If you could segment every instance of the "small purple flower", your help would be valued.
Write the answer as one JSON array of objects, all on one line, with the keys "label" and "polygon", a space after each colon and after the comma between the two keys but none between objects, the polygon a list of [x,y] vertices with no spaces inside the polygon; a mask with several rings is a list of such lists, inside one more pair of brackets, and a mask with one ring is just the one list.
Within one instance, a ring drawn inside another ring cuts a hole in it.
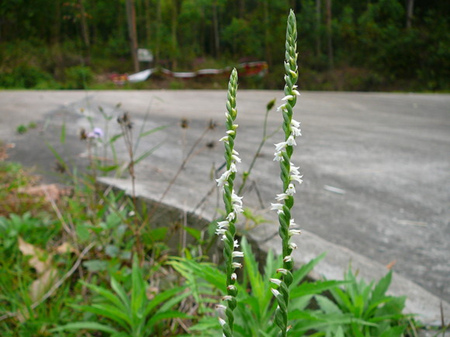
[{"label": "small purple flower", "polygon": [[93,131],[88,133],[87,136],[87,137],[91,139],[102,138],[103,136],[103,132],[101,128],[95,127]]}]

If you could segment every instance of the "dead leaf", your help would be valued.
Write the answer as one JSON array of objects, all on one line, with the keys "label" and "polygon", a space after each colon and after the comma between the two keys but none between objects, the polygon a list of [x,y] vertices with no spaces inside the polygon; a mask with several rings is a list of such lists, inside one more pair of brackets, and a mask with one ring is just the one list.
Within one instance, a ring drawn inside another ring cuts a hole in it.
[{"label": "dead leaf", "polygon": [[17,192],[27,194],[31,196],[45,197],[46,201],[56,201],[62,196],[70,194],[70,189],[61,187],[56,184],[44,184],[36,186],[24,187],[19,189]]},{"label": "dead leaf", "polygon": [[69,243],[67,242],[63,242],[62,244],[55,249],[55,252],[59,254],[71,253],[76,252],[76,251],[73,246]]},{"label": "dead leaf", "polygon": [[53,284],[55,280],[57,275],[57,271],[54,267],[50,269],[46,270],[41,276],[34,281],[32,283],[30,287],[30,297],[33,302],[34,302],[40,299],[50,288]]},{"label": "dead leaf", "polygon": [[53,255],[47,252],[42,249],[24,241],[20,236],[18,242],[20,251],[26,256],[31,256],[30,260],[28,261],[29,265],[35,269],[39,277],[34,281],[32,283],[30,287],[30,297],[33,302],[41,298],[50,288],[53,284],[57,273],[57,269],[52,265],[52,261]]},{"label": "dead leaf", "polygon": [[39,275],[43,273],[50,268],[52,260],[52,256],[40,248],[34,246],[26,242],[25,242],[20,236],[18,240],[19,248],[23,255],[32,256],[32,257],[29,261],[29,265],[34,268]]},{"label": "dead leaf", "polygon": [[4,161],[5,160],[9,157],[7,151],[8,149],[16,147],[15,146],[15,144],[10,143],[8,144],[0,144],[0,161]]},{"label": "dead leaf", "polygon": [[394,267],[397,262],[398,261],[394,260],[392,261],[386,265],[386,267],[389,271],[390,270]]}]

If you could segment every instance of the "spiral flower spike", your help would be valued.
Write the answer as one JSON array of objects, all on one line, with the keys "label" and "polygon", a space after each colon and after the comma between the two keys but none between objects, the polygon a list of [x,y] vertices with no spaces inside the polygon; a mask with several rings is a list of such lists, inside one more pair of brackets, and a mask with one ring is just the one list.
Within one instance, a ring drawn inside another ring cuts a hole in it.
[{"label": "spiral flower spike", "polygon": [[279,336],[286,337],[289,329],[288,320],[289,287],[293,281],[292,271],[294,262],[291,254],[296,247],[296,244],[290,242],[290,238],[294,235],[300,234],[300,230],[294,228],[297,226],[291,216],[291,210],[294,204],[295,182],[300,183],[303,181],[298,168],[291,161],[291,159],[296,142],[296,137],[301,136],[300,123],[293,119],[293,109],[300,94],[297,90],[298,71],[297,62],[297,35],[296,18],[294,12],[291,10],[288,18],[287,25],[285,49],[286,47],[284,64],[285,70],[285,82],[283,104],[277,109],[282,112],[283,119],[283,123],[282,127],[285,134],[285,141],[275,144],[274,161],[278,161],[281,169],[281,179],[283,183],[283,193],[277,195],[276,202],[272,204],[272,210],[277,211],[279,222],[279,234],[282,240],[283,267],[278,270],[281,279],[271,279],[278,289],[271,289],[278,305],[275,315],[275,322],[280,329]]},{"label": "spiral flower spike", "polygon": [[225,152],[226,170],[217,181],[218,186],[223,188],[223,198],[227,215],[225,220],[218,222],[216,234],[221,236],[221,240],[225,243],[223,252],[226,265],[226,278],[227,293],[222,300],[226,302],[226,306],[222,305],[217,306],[221,309],[225,311],[225,319],[219,318],[224,337],[232,337],[234,320],[233,311],[237,305],[236,297],[237,293],[236,282],[237,278],[235,270],[242,267],[241,263],[234,261],[235,258],[242,258],[244,253],[234,250],[238,247],[237,240],[235,240],[236,228],[235,226],[238,214],[243,212],[242,198],[235,193],[234,186],[234,181],[237,170],[236,164],[241,162],[239,154],[234,148],[236,133],[238,125],[234,123],[237,116],[236,103],[236,98],[238,75],[236,69],[233,69],[229,79],[226,109],[226,135],[220,139],[224,142]]}]

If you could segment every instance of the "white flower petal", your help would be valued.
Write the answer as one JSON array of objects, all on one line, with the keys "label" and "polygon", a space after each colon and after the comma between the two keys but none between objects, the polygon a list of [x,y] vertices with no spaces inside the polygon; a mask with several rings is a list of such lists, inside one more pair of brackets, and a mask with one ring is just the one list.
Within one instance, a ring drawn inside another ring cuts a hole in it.
[{"label": "white flower petal", "polygon": [[217,223],[217,226],[220,228],[228,228],[229,224],[229,221],[221,221]]},{"label": "white flower petal", "polygon": [[275,297],[278,297],[280,294],[281,293],[277,290],[273,288],[271,288],[271,291]]},{"label": "white flower petal", "polygon": [[293,196],[294,193],[295,195],[296,191],[295,187],[291,182],[288,186],[288,187],[285,193],[286,195]]},{"label": "white flower petal", "polygon": [[276,148],[275,150],[276,152],[280,152],[284,150],[287,146],[288,145],[287,142],[282,142],[274,144]]},{"label": "white flower petal", "polygon": [[304,181],[301,178],[303,177],[299,175],[291,175],[290,177],[290,181],[296,181],[300,184]]},{"label": "white flower petal", "polygon": [[289,235],[291,236],[296,235],[300,235],[302,233],[301,230],[291,229],[289,231]]},{"label": "white flower petal", "polygon": [[279,201],[281,201],[286,199],[290,196],[288,194],[284,193],[280,194],[277,194],[276,200]]},{"label": "white flower petal", "polygon": [[238,258],[244,257],[244,253],[239,251],[233,251],[232,253],[232,257],[235,258],[240,257]]},{"label": "white flower petal", "polygon": [[287,145],[292,146],[296,146],[297,144],[293,135],[291,134],[288,138],[286,142]]},{"label": "white flower petal", "polygon": [[280,286],[280,285],[282,282],[280,279],[270,278],[270,282],[275,284],[279,286]]},{"label": "white flower petal", "polygon": [[282,153],[283,152],[275,152],[275,155],[273,161],[277,161],[279,162],[284,160]]},{"label": "white flower petal", "polygon": [[238,163],[241,163],[241,159],[236,155],[232,155],[231,158]]}]

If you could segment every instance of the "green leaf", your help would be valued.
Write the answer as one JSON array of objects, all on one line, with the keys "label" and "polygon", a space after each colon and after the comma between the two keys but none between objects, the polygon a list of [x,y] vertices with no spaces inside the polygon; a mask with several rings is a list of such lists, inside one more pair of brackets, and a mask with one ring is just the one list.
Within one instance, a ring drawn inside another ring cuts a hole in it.
[{"label": "green leaf", "polygon": [[403,333],[406,327],[404,326],[395,326],[397,327],[393,327],[383,332],[380,336],[381,337],[398,337],[403,336]]},{"label": "green leaf", "polygon": [[334,299],[337,303],[343,312],[351,312],[353,309],[353,305],[350,300],[346,292],[345,292],[339,288],[332,288],[334,289],[330,289],[330,291]]},{"label": "green leaf", "polygon": [[326,253],[322,253],[322,254],[308,262],[308,263],[304,265],[293,273],[293,284],[299,284],[312,270],[326,255]]},{"label": "green leaf", "polygon": [[122,137],[123,137],[123,133],[119,133],[121,134],[117,134],[111,137],[108,142],[111,144],[113,143]]},{"label": "green leaf", "polygon": [[120,248],[115,245],[107,245],[105,248],[105,254],[110,257],[113,258],[117,257],[120,252]]},{"label": "green leaf", "polygon": [[348,281],[340,281],[329,280],[325,281],[317,281],[313,283],[306,282],[302,283],[291,290],[290,295],[291,298],[295,298],[307,295],[311,295],[318,294],[331,289],[336,288],[340,286],[348,283]]},{"label": "green leaf", "polygon": [[80,241],[84,242],[89,240],[91,235],[88,226],[84,224],[77,224],[75,229],[77,236],[80,240]]},{"label": "green leaf", "polygon": [[335,337],[345,337],[344,332],[342,328],[342,326],[338,326],[334,334]]},{"label": "green leaf", "polygon": [[130,301],[124,289],[123,288],[117,281],[114,277],[111,277],[111,286],[113,290],[114,290],[121,300],[121,301],[126,309],[127,307],[127,311],[131,310],[130,309]]},{"label": "green leaf", "polygon": [[190,292],[185,292],[183,293],[170,299],[163,304],[157,311],[158,312],[168,311],[170,309],[176,304],[180,302],[191,295]]},{"label": "green leaf", "polygon": [[250,286],[252,290],[252,295],[258,299],[263,299],[267,294],[263,280],[258,268],[258,264],[252,251],[250,246],[244,236],[241,241],[241,245],[244,256],[245,266],[245,270],[250,282]]},{"label": "green leaf", "polygon": [[56,150],[50,143],[46,141],[45,143],[46,145],[53,154],[60,165],[67,171],[68,171],[68,167],[65,161],[59,154]]},{"label": "green leaf", "polygon": [[389,301],[388,301],[381,307],[377,310],[377,315],[381,316],[384,315],[396,315],[401,314],[405,306],[406,296],[392,297],[394,296],[390,297],[389,296]]},{"label": "green leaf", "polygon": [[189,234],[198,241],[202,240],[201,239],[202,231],[191,227],[186,226],[184,227],[183,227],[188,234]]},{"label": "green leaf", "polygon": [[332,301],[326,297],[321,295],[316,295],[315,298],[319,306],[324,313],[330,314],[334,313],[334,314],[338,313],[342,313],[342,312],[336,304]]},{"label": "green leaf", "polygon": [[380,279],[380,280],[376,285],[372,293],[371,300],[372,302],[381,300],[384,296],[390,285],[392,277],[392,271],[389,271],[384,277]]},{"label": "green leaf", "polygon": [[101,171],[106,173],[109,172],[116,170],[121,166],[119,165],[112,165],[110,166],[98,166],[97,168]]},{"label": "green leaf", "polygon": [[73,305],[72,307],[81,311],[93,313],[110,319],[121,325],[124,328],[128,330],[131,324],[130,318],[121,310],[117,307],[105,304],[92,304],[88,305]]},{"label": "green leaf", "polygon": [[127,310],[126,309],[126,308],[115,294],[108,290],[102,287],[97,286],[92,284],[89,284],[83,281],[79,282],[84,285],[88,288],[95,292],[103,297],[108,300],[118,308],[123,311]]},{"label": "green leaf", "polygon": [[66,138],[66,125],[64,121],[61,127],[60,142],[62,144],[66,143],[65,142]]},{"label": "green leaf", "polygon": [[130,334],[128,333],[123,332],[119,332],[114,334],[113,334],[109,337],[130,337]]},{"label": "green leaf", "polygon": [[158,131],[164,130],[165,129],[169,127],[170,126],[159,126],[161,127],[157,127],[148,131],[140,133],[139,136],[141,138],[145,137]]},{"label": "green leaf", "polygon": [[195,274],[208,282],[218,289],[220,289],[222,293],[225,293],[226,287],[225,277],[224,273],[219,270],[214,265],[214,267],[206,263],[200,263],[193,261],[183,260],[185,264],[189,266]]},{"label": "green leaf", "polygon": [[[151,330],[155,324],[162,320],[167,319],[179,318],[188,319],[192,317],[184,313],[177,311],[166,311],[152,316],[151,318],[147,323],[145,327],[145,331],[149,332],[151,332],[147,330]],[[150,336],[152,335],[147,335]]]},{"label": "green leaf", "polygon": [[109,326],[102,324],[94,322],[76,322],[74,323],[70,323],[50,330],[50,332],[57,332],[67,330],[79,330],[83,329],[100,331],[112,334],[114,333],[115,334],[119,333],[117,330]]},{"label": "green leaf", "polygon": [[91,272],[93,272],[106,271],[108,267],[108,262],[103,260],[91,260],[83,262],[83,266],[89,270]]},{"label": "green leaf", "polygon": [[163,143],[162,142],[160,143],[149,150],[145,152],[136,159],[134,161],[135,166],[137,164],[142,160],[146,158],[159,148]]},{"label": "green leaf", "polygon": [[317,329],[328,328],[332,326],[348,325],[354,323],[360,326],[375,326],[377,325],[363,320],[354,318],[351,314],[325,314],[314,312],[309,312],[296,310],[289,312],[289,320],[301,320],[299,324],[294,327],[292,332],[292,336],[296,336],[296,332],[302,332],[306,331],[310,329]]},{"label": "green leaf", "polygon": [[146,231],[142,236],[143,242],[150,245],[156,242],[162,241],[166,238],[168,229],[168,227],[159,227],[161,228],[157,228]]},{"label": "green leaf", "polygon": [[216,331],[220,331],[221,327],[219,322],[217,318],[215,317],[209,317],[205,316],[200,319],[198,323],[194,325],[188,330],[193,331],[207,332],[213,330],[213,332]]},{"label": "green leaf", "polygon": [[144,315],[145,317],[149,315],[156,307],[170,298],[182,291],[187,287],[184,286],[182,287],[178,287],[168,290],[165,291],[156,295],[147,305],[146,310],[145,308]]},{"label": "green leaf", "polygon": [[132,273],[132,278],[131,301],[131,311],[134,317],[136,313],[140,313],[142,311],[146,301],[147,300],[145,290],[145,285],[139,264],[137,254],[135,254],[133,258]]}]

